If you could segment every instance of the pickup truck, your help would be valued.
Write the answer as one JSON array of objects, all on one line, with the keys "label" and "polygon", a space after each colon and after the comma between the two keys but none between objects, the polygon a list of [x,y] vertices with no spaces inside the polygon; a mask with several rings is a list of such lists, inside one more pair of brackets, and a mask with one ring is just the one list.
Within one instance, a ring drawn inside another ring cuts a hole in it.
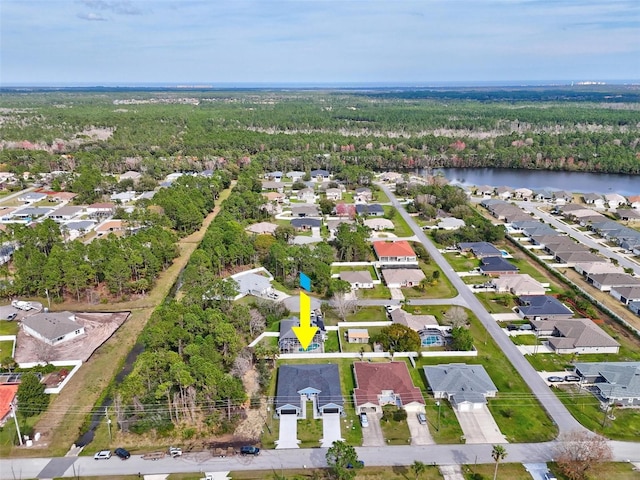
[{"label": "pickup truck", "polygon": [[259,455],[260,449],[256,447],[252,446],[242,446],[240,450],[241,455]]},{"label": "pickup truck", "polygon": [[169,455],[173,458],[181,457],[182,455],[182,449],[178,447],[169,447],[168,451]]}]

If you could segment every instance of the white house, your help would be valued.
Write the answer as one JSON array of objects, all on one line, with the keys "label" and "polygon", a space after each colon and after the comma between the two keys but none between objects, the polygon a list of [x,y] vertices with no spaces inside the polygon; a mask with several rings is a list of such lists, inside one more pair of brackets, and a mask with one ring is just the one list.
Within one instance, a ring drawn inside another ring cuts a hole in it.
[{"label": "white house", "polygon": [[296,195],[296,198],[301,201],[312,204],[315,203],[316,197],[314,190],[310,188],[306,188],[299,190]]},{"label": "white house", "polygon": [[626,205],[626,201],[625,197],[619,194],[615,193],[611,193],[609,194],[605,194],[605,199],[610,209],[616,209],[621,205]]},{"label": "white house", "polygon": [[22,321],[22,327],[26,333],[50,345],[54,346],[66,341],[73,339],[85,333],[84,327],[75,320],[75,315],[71,312],[66,311],[62,312],[48,312],[40,313],[25,317]]},{"label": "white house", "polygon": [[344,271],[340,273],[340,279],[344,281],[349,282],[352,290],[356,290],[361,288],[366,289],[371,289],[374,287],[373,280],[371,274],[368,270],[363,270],[361,271]]}]

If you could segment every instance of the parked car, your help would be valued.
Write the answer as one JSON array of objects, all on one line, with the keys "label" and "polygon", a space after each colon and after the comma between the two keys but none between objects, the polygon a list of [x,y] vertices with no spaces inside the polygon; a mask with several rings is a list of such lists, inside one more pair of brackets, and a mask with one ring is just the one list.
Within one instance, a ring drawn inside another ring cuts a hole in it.
[{"label": "parked car", "polygon": [[[347,469],[353,469],[354,467],[355,466],[351,463],[348,463],[346,466]],[[364,462],[360,460],[358,460],[357,463],[361,468],[364,467]]]},{"label": "parked car", "polygon": [[17,315],[17,313],[15,312],[8,315],[7,318],[8,321],[12,321],[16,319]]},{"label": "parked car", "polygon": [[519,326],[519,330],[524,331],[531,331],[533,328],[531,324],[527,323]]},{"label": "parked car", "polygon": [[580,376],[576,375],[566,375],[564,378],[565,381],[570,382],[578,382],[581,380]]},{"label": "parked car", "polygon": [[544,480],[557,480],[557,478],[553,473],[549,472],[546,472],[544,476]]},{"label": "parked car", "polygon": [[417,416],[418,420],[421,425],[426,425],[427,421],[426,416],[424,413],[418,413]]},{"label": "parked car", "polygon": [[564,381],[564,377],[556,376],[549,376],[548,378],[547,376],[547,381],[553,383],[562,382]]},{"label": "parked car", "polygon": [[170,456],[173,458],[179,457],[182,456],[182,449],[178,447],[169,447],[168,451]]},{"label": "parked car", "polygon": [[360,416],[360,420],[362,427],[367,428],[369,425],[368,419],[366,413],[361,413]]},{"label": "parked car", "polygon": [[116,448],[114,452],[116,456],[123,460],[126,460],[130,458],[130,452],[123,448]]},{"label": "parked car", "polygon": [[109,450],[101,450],[94,455],[94,459],[96,460],[107,459],[111,458],[111,451]]},{"label": "parked car", "polygon": [[511,331],[518,330],[519,326],[515,324],[508,324],[507,326],[507,330]]},{"label": "parked car", "polygon": [[240,450],[241,455],[259,455],[260,449],[256,447],[252,446],[242,446]]}]

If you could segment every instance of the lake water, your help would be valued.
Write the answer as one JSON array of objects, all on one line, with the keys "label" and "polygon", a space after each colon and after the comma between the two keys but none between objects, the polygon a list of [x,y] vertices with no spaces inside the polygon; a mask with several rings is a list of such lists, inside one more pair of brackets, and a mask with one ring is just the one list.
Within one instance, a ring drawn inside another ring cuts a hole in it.
[{"label": "lake water", "polygon": [[453,184],[469,185],[506,186],[513,188],[528,188],[534,190],[546,189],[551,190],[565,190],[583,193],[617,193],[625,196],[640,195],[640,175],[613,174],[557,171],[505,169],[491,168],[443,168],[439,169],[433,169],[432,174],[442,174]]}]

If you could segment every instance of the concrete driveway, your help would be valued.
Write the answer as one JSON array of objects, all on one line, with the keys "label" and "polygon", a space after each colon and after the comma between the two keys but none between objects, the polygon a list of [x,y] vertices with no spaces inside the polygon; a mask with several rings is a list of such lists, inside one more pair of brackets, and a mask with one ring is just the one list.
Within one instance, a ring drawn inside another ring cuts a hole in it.
[{"label": "concrete driveway", "polygon": [[460,412],[454,409],[460,425],[465,437],[466,443],[507,443],[506,439],[500,431],[487,406],[483,404],[482,408],[473,410],[466,412]]},{"label": "concrete driveway", "polygon": [[430,432],[427,424],[423,425],[419,423],[417,416],[417,412],[407,411],[407,421],[411,436],[411,445],[431,445],[435,443]]},{"label": "concrete driveway", "polygon": [[341,431],[340,414],[334,413],[329,414],[322,414],[323,430],[323,438],[319,441],[321,441],[321,447],[326,448],[331,447],[334,441],[343,440],[341,436]]},{"label": "concrete driveway", "polygon": [[362,446],[382,446],[386,445],[383,434],[381,428],[380,422],[381,418],[381,414],[377,413],[367,413],[367,415],[369,426],[362,429],[363,435],[363,441]]},{"label": "concrete driveway", "polygon": [[280,415],[279,438],[276,442],[276,449],[286,449],[299,448],[299,441],[297,438],[297,415]]},{"label": "concrete driveway", "polygon": [[546,463],[530,463],[526,464],[523,464],[526,470],[531,476],[533,480],[544,480],[544,474],[548,472],[549,470]]}]

